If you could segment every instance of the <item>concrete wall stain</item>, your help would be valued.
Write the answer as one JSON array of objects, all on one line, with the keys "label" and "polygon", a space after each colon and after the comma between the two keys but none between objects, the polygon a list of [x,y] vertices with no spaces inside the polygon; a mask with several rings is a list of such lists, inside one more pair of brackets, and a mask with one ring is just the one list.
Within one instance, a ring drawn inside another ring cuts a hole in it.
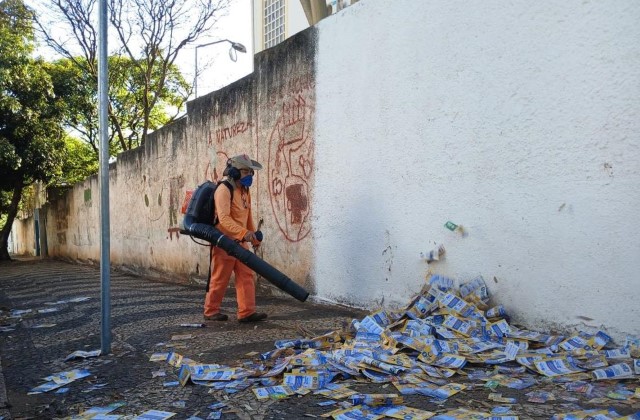
[{"label": "concrete wall stain", "polygon": [[185,185],[184,176],[179,176],[170,178],[169,183],[169,206],[168,210],[169,220],[168,219],[169,226],[168,231],[170,240],[172,240],[175,233],[177,239],[179,239],[179,210],[182,203],[182,199],[181,195]]}]

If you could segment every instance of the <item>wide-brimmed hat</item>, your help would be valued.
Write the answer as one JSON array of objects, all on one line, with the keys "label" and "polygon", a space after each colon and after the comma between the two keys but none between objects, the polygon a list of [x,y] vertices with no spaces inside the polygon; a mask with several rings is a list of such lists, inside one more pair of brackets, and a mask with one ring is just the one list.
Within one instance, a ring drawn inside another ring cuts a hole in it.
[{"label": "wide-brimmed hat", "polygon": [[229,164],[234,167],[238,169],[249,169],[258,170],[262,169],[262,165],[258,162],[252,159],[246,154],[242,154],[233,157],[229,159]]}]

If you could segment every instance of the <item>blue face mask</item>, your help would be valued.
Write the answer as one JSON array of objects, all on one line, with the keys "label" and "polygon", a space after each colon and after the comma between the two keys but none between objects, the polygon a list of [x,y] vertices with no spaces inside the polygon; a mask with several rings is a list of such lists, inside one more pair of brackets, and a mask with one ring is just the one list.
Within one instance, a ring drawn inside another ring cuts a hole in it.
[{"label": "blue face mask", "polygon": [[242,186],[249,187],[252,185],[253,177],[252,175],[248,175],[240,179],[240,183]]}]

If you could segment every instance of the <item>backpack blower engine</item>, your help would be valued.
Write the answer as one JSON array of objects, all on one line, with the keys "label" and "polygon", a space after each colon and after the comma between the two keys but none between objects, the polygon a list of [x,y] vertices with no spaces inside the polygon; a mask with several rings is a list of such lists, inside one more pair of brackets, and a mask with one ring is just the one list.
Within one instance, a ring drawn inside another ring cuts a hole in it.
[{"label": "backpack blower engine", "polygon": [[284,274],[248,250],[239,245],[236,241],[226,236],[211,224],[214,219],[213,196],[216,188],[221,184],[226,184],[233,195],[233,190],[229,183],[223,182],[218,184],[208,181],[198,186],[192,193],[190,198],[187,192],[188,205],[184,209],[183,228],[180,233],[189,235],[194,238],[205,240],[213,246],[219,247],[263,277],[275,286],[301,302],[306,301],[309,295],[307,291]]}]

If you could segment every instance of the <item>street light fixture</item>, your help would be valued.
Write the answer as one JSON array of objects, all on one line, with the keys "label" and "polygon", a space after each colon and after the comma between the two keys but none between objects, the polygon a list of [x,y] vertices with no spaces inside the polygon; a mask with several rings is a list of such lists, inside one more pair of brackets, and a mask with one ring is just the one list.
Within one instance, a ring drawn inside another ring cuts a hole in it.
[{"label": "street light fixture", "polygon": [[198,96],[197,91],[198,69],[198,49],[204,47],[224,42],[228,42],[232,45],[229,50],[230,59],[235,62],[237,59],[237,55],[236,50],[242,53],[246,53],[247,51],[246,47],[242,44],[226,39],[215,41],[208,43],[196,45],[195,50],[195,69],[194,86],[195,98],[199,97]]}]

